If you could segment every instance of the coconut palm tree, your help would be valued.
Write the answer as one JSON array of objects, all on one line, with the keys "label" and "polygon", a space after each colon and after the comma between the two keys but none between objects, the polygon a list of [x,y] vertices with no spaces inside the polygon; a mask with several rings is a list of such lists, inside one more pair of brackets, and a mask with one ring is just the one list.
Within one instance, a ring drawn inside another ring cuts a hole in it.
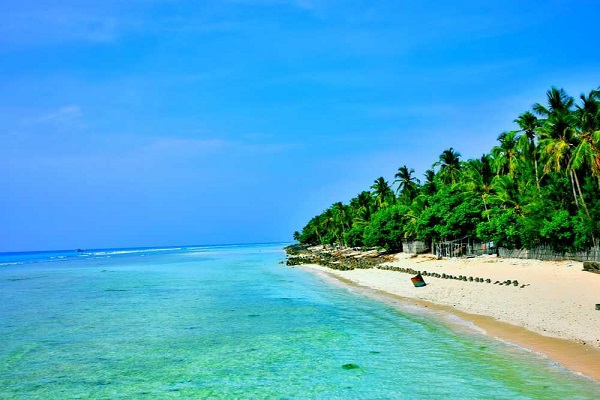
[{"label": "coconut palm tree", "polygon": [[495,174],[492,172],[491,159],[489,155],[484,154],[480,159],[473,159],[466,161],[463,173],[463,181],[467,190],[477,192],[482,198],[485,211],[484,213],[488,220],[490,220],[487,198],[492,194],[492,182]]},{"label": "coconut palm tree", "polygon": [[435,173],[433,169],[429,169],[424,172],[425,180],[425,181],[422,187],[422,193],[428,196],[434,195],[437,190],[435,182]]},{"label": "coconut palm tree", "polygon": [[521,157],[518,142],[518,132],[514,131],[510,131],[508,132],[504,132],[499,135],[497,139],[500,144],[492,148],[491,153],[492,154],[496,169],[496,173],[500,175],[507,175],[514,178],[518,170],[519,162]]},{"label": "coconut palm tree", "polygon": [[519,115],[519,117],[513,121],[518,124],[520,130],[523,134],[519,139],[521,148],[527,150],[522,153],[529,159],[533,159],[536,182],[536,187],[540,190],[540,182],[538,172],[538,155],[535,141],[537,132],[540,126],[540,122],[536,116],[528,111]]},{"label": "coconut palm tree", "polygon": [[399,197],[402,196],[407,200],[407,203],[414,199],[418,191],[419,180],[411,175],[415,174],[414,173],[414,168],[409,170],[407,166],[405,165],[399,167],[398,171],[395,175],[396,180],[393,183],[398,185],[397,193]]},{"label": "coconut palm tree", "polygon": [[321,227],[324,234],[326,236],[328,232],[332,232],[334,229],[334,224],[333,213],[331,208],[328,208],[322,215],[321,223]]},{"label": "coconut palm tree", "polygon": [[434,164],[434,166],[440,166],[439,176],[442,181],[447,184],[453,184],[457,183],[460,177],[460,169],[461,171],[460,158],[461,154],[457,152],[452,148],[450,148],[443,151],[439,157],[439,161]]},{"label": "coconut palm tree", "polygon": [[350,205],[353,211],[353,219],[352,224],[358,226],[367,224],[371,217],[373,206],[373,198],[370,192],[364,191],[350,201]]},{"label": "coconut palm tree", "polygon": [[378,210],[379,209],[386,207],[394,202],[394,194],[390,186],[386,180],[382,177],[380,177],[375,180],[373,185],[371,187],[373,196],[374,196]]},{"label": "coconut palm tree", "polygon": [[417,229],[418,218],[427,207],[427,199],[425,195],[419,195],[414,199],[408,207],[408,211],[405,216],[407,220],[405,228],[405,237],[416,237],[418,232]]},{"label": "coconut palm tree", "polygon": [[513,208],[518,216],[523,214],[523,208],[521,204],[519,193],[519,188],[516,181],[507,175],[501,175],[493,177],[492,186],[493,191],[488,198],[490,203],[505,209]]},{"label": "coconut palm tree", "polygon": [[533,108],[534,112],[543,117],[550,118],[551,116],[555,116],[559,114],[565,115],[570,113],[574,103],[574,99],[566,93],[565,89],[557,89],[556,87],[552,87],[547,93],[547,99],[548,107],[544,106],[539,103],[534,103]]},{"label": "coconut palm tree", "polygon": [[573,154],[571,160],[571,168],[578,170],[585,165],[589,168],[590,172],[600,180],[600,150],[598,146],[600,142],[600,92],[596,90],[592,90],[587,97],[583,93],[580,97],[582,101],[582,105],[577,105],[575,113],[576,119],[577,129],[579,133],[579,143],[573,150]]},{"label": "coconut palm tree", "polygon": [[342,202],[337,202],[332,205],[331,210],[332,210],[331,217],[332,221],[334,225],[334,230],[338,243],[341,243],[345,245],[344,239],[344,235],[346,230],[349,226],[348,215],[346,207]]},{"label": "coconut palm tree", "polygon": [[575,204],[579,209],[581,201],[587,213],[587,208],[584,201],[576,171],[571,161],[575,149],[579,148],[580,141],[577,129],[578,122],[576,113],[573,112],[574,99],[567,94],[563,89],[559,90],[553,87],[547,94],[548,107],[544,107],[538,103],[533,106],[534,111],[543,116],[547,117],[542,123],[540,130],[540,151],[545,158],[544,173],[555,172],[568,174]]}]

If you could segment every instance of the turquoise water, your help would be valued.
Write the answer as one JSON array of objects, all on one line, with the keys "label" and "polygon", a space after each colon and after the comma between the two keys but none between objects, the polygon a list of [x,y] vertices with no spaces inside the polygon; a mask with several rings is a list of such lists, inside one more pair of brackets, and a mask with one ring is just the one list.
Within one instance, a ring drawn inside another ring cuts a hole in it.
[{"label": "turquoise water", "polygon": [[[90,398],[246,398],[383,399],[406,398],[595,399],[600,395],[598,384],[564,370],[535,355],[479,335],[460,334],[423,316],[403,314],[400,310],[325,283],[306,271],[277,264],[285,258],[280,245],[252,245],[153,249],[107,250],[84,252],[19,253],[0,255],[0,398],[47,399]],[[359,368],[345,369],[345,364],[354,364]]]}]

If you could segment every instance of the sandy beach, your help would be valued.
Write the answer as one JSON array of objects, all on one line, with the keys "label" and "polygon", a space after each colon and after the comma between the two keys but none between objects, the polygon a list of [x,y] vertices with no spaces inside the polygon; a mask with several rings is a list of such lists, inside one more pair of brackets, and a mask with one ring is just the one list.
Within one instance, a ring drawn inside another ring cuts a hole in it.
[{"label": "sandy beach", "polygon": [[[432,307],[458,315],[463,319],[474,323],[491,335],[543,354],[567,368],[600,380],[600,310],[595,310],[595,304],[600,302],[600,275],[582,271],[583,263],[572,261],[550,261],[507,259],[486,256],[464,259],[435,259],[429,256],[411,257],[405,254],[398,254],[394,260],[383,265],[458,276],[462,275],[490,279],[492,283],[463,281],[425,276],[426,287],[415,288],[410,280],[411,274],[375,268],[341,271],[315,265],[306,266],[308,270],[335,278],[341,283],[369,289],[403,299],[425,307]],[[507,280],[518,280],[519,286],[493,284]]]}]

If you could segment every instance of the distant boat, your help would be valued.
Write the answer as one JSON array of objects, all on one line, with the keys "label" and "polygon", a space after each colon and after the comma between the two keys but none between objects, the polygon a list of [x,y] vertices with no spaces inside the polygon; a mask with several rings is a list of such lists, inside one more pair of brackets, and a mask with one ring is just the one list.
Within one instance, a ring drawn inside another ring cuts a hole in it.
[{"label": "distant boat", "polygon": [[83,250],[78,248],[76,251],[76,252],[81,253],[85,251]]},{"label": "distant boat", "polygon": [[417,275],[411,278],[411,280],[414,286],[417,287],[421,287],[426,286],[426,284],[424,280],[421,275],[422,274],[417,274]]}]

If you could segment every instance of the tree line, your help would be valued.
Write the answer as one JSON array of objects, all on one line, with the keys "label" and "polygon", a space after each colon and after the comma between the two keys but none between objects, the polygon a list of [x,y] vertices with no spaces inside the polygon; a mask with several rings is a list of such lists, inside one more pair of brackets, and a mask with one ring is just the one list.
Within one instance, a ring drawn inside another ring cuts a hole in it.
[{"label": "tree line", "polygon": [[548,91],[545,104],[537,103],[514,120],[519,129],[500,133],[496,146],[479,158],[462,160],[460,153],[453,148],[446,149],[425,173],[422,181],[416,178],[414,169],[404,165],[399,167],[391,184],[383,177],[377,178],[369,189],[361,192],[347,203],[337,202],[309,221],[300,232],[294,232],[294,239],[304,244],[336,244],[354,247],[383,247],[391,251],[399,250],[403,239],[423,241],[428,244],[467,237],[509,248],[533,248],[540,245],[548,245],[558,252],[582,250],[597,245],[600,232],[600,88],[574,99],[565,90],[553,88]]}]

